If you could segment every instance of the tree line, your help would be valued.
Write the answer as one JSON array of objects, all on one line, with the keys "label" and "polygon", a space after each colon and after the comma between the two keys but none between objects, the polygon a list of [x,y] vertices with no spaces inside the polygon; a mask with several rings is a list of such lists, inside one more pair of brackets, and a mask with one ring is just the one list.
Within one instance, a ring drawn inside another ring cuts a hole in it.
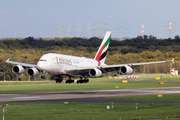
[{"label": "tree line", "polygon": [[[102,39],[94,37],[89,39],[77,38],[40,38],[26,37],[28,38],[20,39],[15,38],[1,39],[0,42],[0,71],[1,73],[6,72],[7,79],[16,79],[16,77],[11,71],[12,65],[4,63],[9,58],[13,61],[23,62],[27,63],[36,64],[41,56],[46,53],[55,53],[71,55],[91,58],[95,58],[94,57],[101,43]],[[127,63],[144,62],[164,60],[175,58],[175,62],[174,66],[178,69],[180,68],[180,39],[178,35],[171,39],[158,39],[154,36],[150,35],[151,36],[143,35],[145,36],[140,36],[122,41],[111,40],[109,49],[107,55],[106,64],[118,64]],[[170,63],[165,63],[167,64],[146,65],[146,73],[165,73],[169,72]],[[145,72],[142,65],[140,70],[135,69],[135,72],[140,73]],[[27,75],[23,74],[22,80],[27,80]],[[0,80],[3,80],[3,76],[0,74]]]}]

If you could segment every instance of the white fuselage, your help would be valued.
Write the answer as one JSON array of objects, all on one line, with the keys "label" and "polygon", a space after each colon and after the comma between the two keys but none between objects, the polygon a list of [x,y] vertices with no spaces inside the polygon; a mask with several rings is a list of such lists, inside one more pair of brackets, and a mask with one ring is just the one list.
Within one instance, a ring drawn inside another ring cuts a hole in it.
[{"label": "white fuselage", "polygon": [[[97,67],[98,65],[98,61],[96,61],[96,60],[83,57],[79,57],[67,55],[58,54],[54,53],[50,53],[43,55],[39,60],[37,66],[39,70],[45,71],[51,73],[55,73],[53,74],[64,76],[81,77],[81,75],[73,74],[71,74],[67,73],[67,70],[78,69],[79,67],[84,68],[82,67],[88,68],[88,67],[92,68],[93,67]],[[66,71],[64,70],[65,68],[66,70]]]}]

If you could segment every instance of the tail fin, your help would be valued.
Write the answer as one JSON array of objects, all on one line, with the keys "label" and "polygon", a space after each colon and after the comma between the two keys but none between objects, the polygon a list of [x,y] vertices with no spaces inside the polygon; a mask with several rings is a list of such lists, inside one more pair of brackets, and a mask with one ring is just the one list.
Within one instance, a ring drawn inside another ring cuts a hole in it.
[{"label": "tail fin", "polygon": [[111,31],[107,31],[103,40],[101,44],[97,53],[96,54],[95,58],[93,58],[99,62],[98,66],[100,66],[101,62],[103,65],[105,62],[106,56],[110,41],[111,37]]}]

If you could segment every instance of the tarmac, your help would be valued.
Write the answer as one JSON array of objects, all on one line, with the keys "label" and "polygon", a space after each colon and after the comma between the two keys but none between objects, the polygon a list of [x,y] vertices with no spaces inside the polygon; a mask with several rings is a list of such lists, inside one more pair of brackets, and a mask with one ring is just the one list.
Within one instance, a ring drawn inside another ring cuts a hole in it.
[{"label": "tarmac", "polygon": [[141,100],[128,100],[114,99],[108,98],[106,97],[119,96],[129,96],[142,95],[146,95],[171,94],[179,94],[180,92],[180,87],[165,87],[163,88],[148,88],[128,89],[123,89],[103,90],[94,90],[82,91],[78,91],[58,92],[51,92],[33,93],[13,94],[0,94],[0,102],[105,102],[110,103],[108,102],[123,103],[173,103],[171,104],[178,103],[176,104],[180,103],[180,100],[174,101],[161,101]]}]

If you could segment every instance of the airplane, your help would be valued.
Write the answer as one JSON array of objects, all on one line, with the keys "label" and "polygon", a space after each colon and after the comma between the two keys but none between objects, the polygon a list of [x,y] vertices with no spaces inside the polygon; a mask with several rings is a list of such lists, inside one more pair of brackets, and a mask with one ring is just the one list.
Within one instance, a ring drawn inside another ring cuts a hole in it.
[{"label": "airplane", "polygon": [[28,77],[34,77],[38,76],[40,72],[43,72],[43,74],[40,78],[45,79],[45,75],[44,74],[45,72],[52,73],[58,76],[58,79],[56,79],[56,83],[60,83],[63,81],[63,77],[69,77],[69,79],[65,81],[67,82],[65,83],[71,83],[75,81],[71,78],[79,78],[81,79],[76,82],[79,83],[85,83],[90,82],[88,78],[93,77],[98,77],[102,76],[102,73],[107,73],[115,71],[120,74],[130,74],[132,73],[134,68],[139,68],[139,65],[155,64],[160,63],[170,62],[172,61],[174,64],[174,58],[171,60],[159,61],[152,62],[132,63],[123,64],[111,65],[106,65],[105,62],[106,57],[111,37],[111,31],[107,31],[103,40],[94,58],[94,59],[87,58],[61,54],[51,53],[44,54],[39,60],[37,64],[38,65],[23,63],[6,60],[6,63],[14,64],[15,65],[12,69],[13,73],[20,75],[23,74],[25,69],[28,68],[27,73]]}]

